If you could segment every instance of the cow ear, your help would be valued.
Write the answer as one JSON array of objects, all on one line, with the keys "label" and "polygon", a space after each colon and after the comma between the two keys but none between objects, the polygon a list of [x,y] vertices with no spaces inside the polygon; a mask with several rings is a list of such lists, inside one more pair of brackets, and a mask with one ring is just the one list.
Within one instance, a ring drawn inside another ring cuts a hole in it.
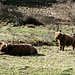
[{"label": "cow ear", "polygon": [[4,42],[1,43],[4,44]]},{"label": "cow ear", "polygon": [[0,42],[0,46],[2,43],[3,42]]},{"label": "cow ear", "polygon": [[63,33],[60,33],[61,36]]},{"label": "cow ear", "polygon": [[0,42],[0,44],[4,44],[4,42]]},{"label": "cow ear", "polygon": [[61,29],[60,32],[62,32]]},{"label": "cow ear", "polygon": [[3,47],[4,50],[7,46],[7,45],[6,43]]}]

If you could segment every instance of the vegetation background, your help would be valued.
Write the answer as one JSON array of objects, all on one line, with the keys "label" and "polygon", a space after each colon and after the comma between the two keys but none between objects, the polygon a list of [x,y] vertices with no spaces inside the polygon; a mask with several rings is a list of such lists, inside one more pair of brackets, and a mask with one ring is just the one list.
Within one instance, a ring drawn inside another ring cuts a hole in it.
[{"label": "vegetation background", "polygon": [[0,75],[20,75],[56,75],[74,75],[75,73],[75,52],[71,50],[73,49],[71,47],[65,48],[65,51],[60,51],[58,46],[58,42],[55,40],[54,35],[56,31],[62,30],[63,33],[71,34],[75,33],[75,1],[73,0],[21,0],[23,1],[19,0],[0,0],[0,42],[4,41],[10,43],[29,43],[36,47],[37,51],[38,49],[38,53],[37,55],[27,56],[17,56],[3,55],[1,52],[0,59]]}]

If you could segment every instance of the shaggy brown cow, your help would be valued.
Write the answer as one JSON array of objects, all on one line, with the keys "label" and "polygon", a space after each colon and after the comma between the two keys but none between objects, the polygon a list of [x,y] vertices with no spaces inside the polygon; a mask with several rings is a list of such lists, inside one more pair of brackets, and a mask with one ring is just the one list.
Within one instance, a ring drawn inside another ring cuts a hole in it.
[{"label": "shaggy brown cow", "polygon": [[24,55],[28,55],[37,54],[37,51],[32,45],[28,44],[7,44],[3,42],[0,47],[0,51],[6,53],[4,54],[15,55],[20,55],[20,56]]},{"label": "shaggy brown cow", "polygon": [[60,50],[63,50],[64,52],[64,47],[66,46],[70,46],[70,44],[73,48],[74,51],[75,43],[75,35],[71,35],[73,36],[59,32],[55,32],[55,37],[58,41],[59,42]]}]

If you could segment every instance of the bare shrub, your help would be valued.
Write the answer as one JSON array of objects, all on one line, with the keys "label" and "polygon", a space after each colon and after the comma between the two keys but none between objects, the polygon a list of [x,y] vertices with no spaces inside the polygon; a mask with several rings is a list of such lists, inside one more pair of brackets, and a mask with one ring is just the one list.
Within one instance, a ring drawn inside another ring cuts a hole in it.
[{"label": "bare shrub", "polygon": [[71,15],[72,13],[72,19],[74,23],[75,21],[75,2],[72,6]]},{"label": "bare shrub", "polygon": [[67,4],[67,8],[69,13],[68,14],[71,19],[72,25],[74,25],[75,23],[75,2],[72,0],[70,0],[72,1],[68,0]]},{"label": "bare shrub", "polygon": [[67,1],[71,2],[74,2],[74,0],[55,0],[59,3],[69,2]]},{"label": "bare shrub", "polygon": [[17,9],[19,8],[17,6],[9,5],[3,5],[1,2],[0,7],[0,19],[5,22],[7,22],[7,24],[13,22],[14,26],[26,25],[24,24],[28,23],[29,24],[42,25],[42,23],[38,21],[35,17],[32,16],[34,15],[30,15],[31,13],[28,15],[26,14],[28,13],[22,13],[22,11]]},{"label": "bare shrub", "polygon": [[17,10],[17,6],[9,5],[3,5],[1,2],[0,4],[0,19],[5,22],[8,21],[8,23],[11,23],[12,22],[16,24],[19,24],[20,19],[24,18],[23,17],[21,12]]}]

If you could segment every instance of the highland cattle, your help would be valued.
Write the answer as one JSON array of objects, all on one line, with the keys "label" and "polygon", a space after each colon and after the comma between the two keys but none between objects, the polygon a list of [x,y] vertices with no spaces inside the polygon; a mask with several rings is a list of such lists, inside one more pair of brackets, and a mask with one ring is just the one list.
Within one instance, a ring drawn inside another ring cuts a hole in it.
[{"label": "highland cattle", "polygon": [[10,44],[2,42],[0,46],[0,51],[6,54],[13,55],[17,55],[21,56],[24,55],[28,55],[37,54],[37,52],[36,47],[35,49],[32,45],[28,44]]},{"label": "highland cattle", "polygon": [[75,35],[70,35],[60,32],[55,32],[55,39],[57,39],[59,43],[60,50],[64,51],[64,47],[67,46],[72,46],[74,51],[75,43]]}]

